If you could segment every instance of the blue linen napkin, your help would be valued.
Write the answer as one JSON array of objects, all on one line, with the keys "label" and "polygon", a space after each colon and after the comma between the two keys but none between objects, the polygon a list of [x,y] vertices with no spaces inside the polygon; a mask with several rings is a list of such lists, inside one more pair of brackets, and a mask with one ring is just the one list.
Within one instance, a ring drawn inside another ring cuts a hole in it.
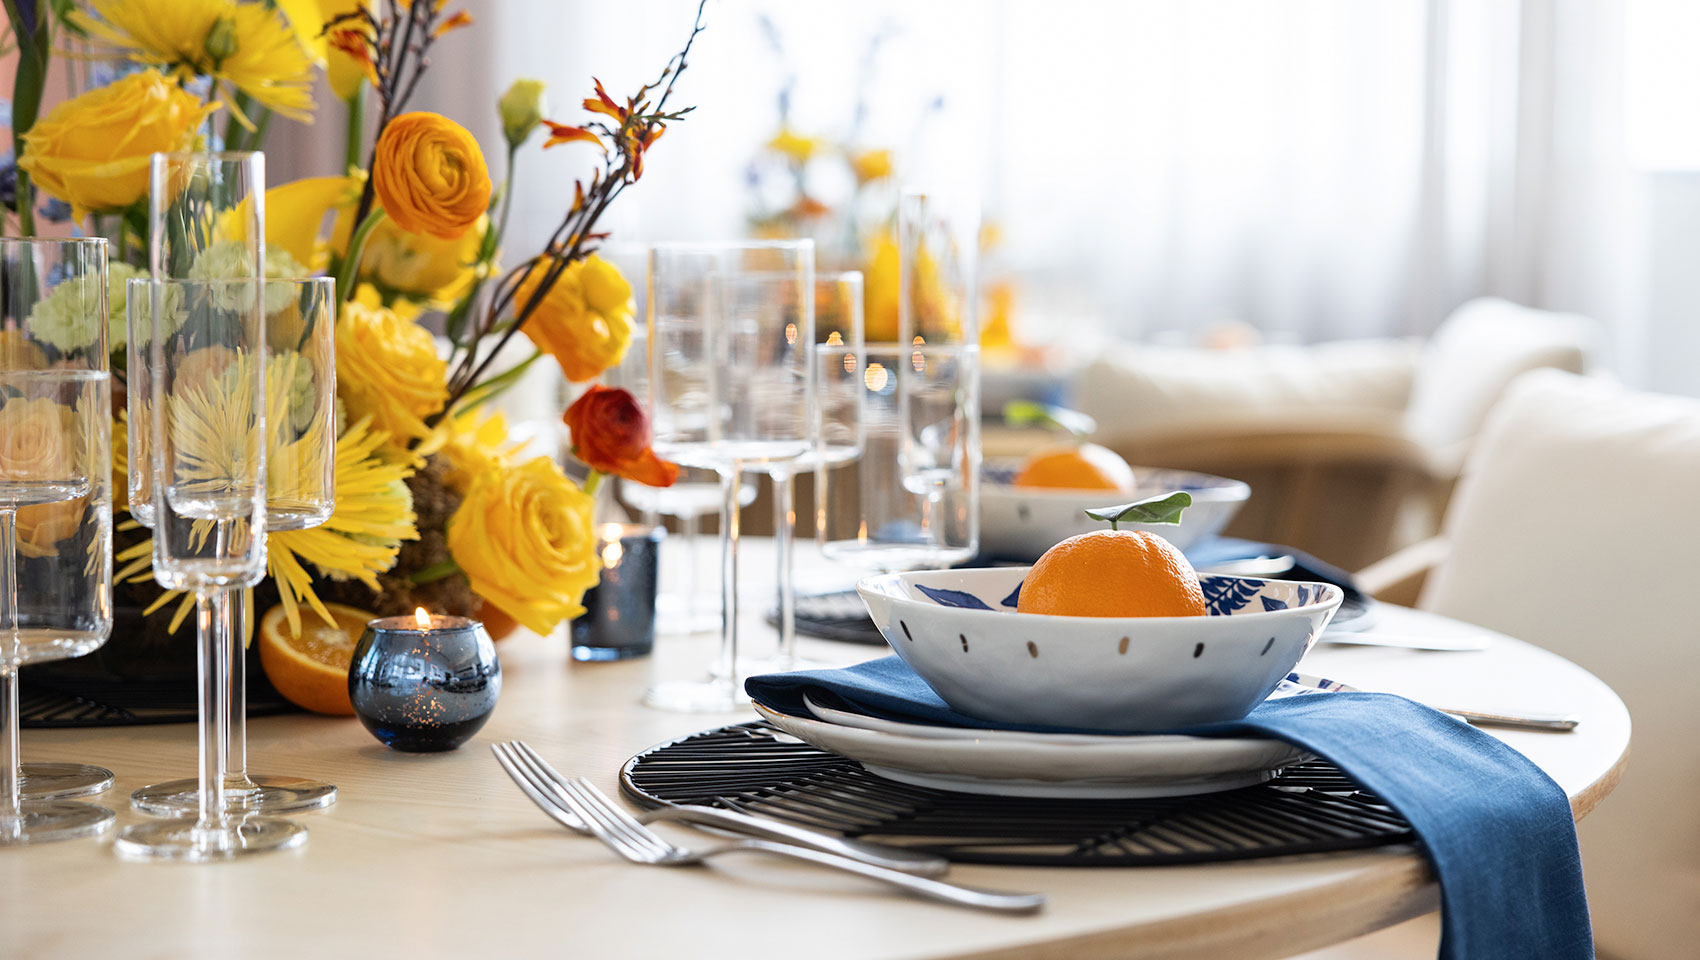
[{"label": "blue linen napkin", "polygon": [[[1441,884],[1443,933],[1440,955],[1445,960],[1560,960],[1595,956],[1572,812],[1564,791],[1534,763],[1497,739],[1430,708],[1398,696],[1368,692],[1307,695],[1263,702],[1242,720],[1190,728],[1173,732],[1209,736],[1261,735],[1293,743],[1331,761],[1357,782],[1389,803],[1413,826]],[[745,686],[753,700],[774,710],[802,717],[812,716],[802,701],[805,693],[821,702],[893,720],[987,729],[1024,729],[975,719],[954,711],[899,658],[892,656],[845,668],[750,677]]]}]

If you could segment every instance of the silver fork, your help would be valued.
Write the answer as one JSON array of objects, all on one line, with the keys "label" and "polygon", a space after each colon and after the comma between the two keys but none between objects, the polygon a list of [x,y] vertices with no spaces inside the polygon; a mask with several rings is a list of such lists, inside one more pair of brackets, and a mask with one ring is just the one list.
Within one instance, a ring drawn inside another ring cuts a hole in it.
[{"label": "silver fork", "polygon": [[982,890],[899,872],[811,849],[758,839],[742,839],[694,850],[675,846],[633,819],[586,780],[575,778],[564,781],[560,797],[586,824],[593,834],[617,853],[632,862],[670,866],[693,865],[720,854],[749,851],[770,853],[831,867],[879,881],[934,901],[1007,913],[1031,913],[1041,908],[1046,900],[1041,895],[1007,893]]},{"label": "silver fork", "polygon": [[[638,815],[641,823],[673,820],[697,826],[715,827],[737,834],[795,844],[889,869],[925,876],[940,876],[949,869],[949,861],[942,857],[899,847],[837,837],[788,824],[721,809],[695,806],[661,807]],[[514,740],[491,745],[497,760],[529,797],[528,784],[558,798],[566,779],[524,741]],[[580,833],[589,832],[586,824],[557,799],[552,804],[533,796],[532,800],[561,825]]]}]

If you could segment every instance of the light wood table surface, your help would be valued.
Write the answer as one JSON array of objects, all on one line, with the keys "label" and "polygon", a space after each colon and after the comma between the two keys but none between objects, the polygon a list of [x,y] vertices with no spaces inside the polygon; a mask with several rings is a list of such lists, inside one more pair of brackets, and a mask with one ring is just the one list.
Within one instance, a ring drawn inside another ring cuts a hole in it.
[{"label": "light wood table surface", "polygon": [[[293,715],[253,720],[248,727],[252,771],[322,777],[340,786],[341,800],[327,811],[299,816],[311,835],[304,850],[208,865],[120,862],[107,838],[0,851],[0,958],[23,958],[619,957],[998,958],[1277,957],[1338,942],[1435,909],[1438,891],[1425,864],[1410,847],[1199,866],[1076,869],[957,866],[951,878],[975,885],[1048,894],[1049,906],[1035,917],[997,916],[914,900],[836,873],[751,855],[693,869],[629,866],[595,840],[568,833],[547,819],[507,780],[488,750],[496,739],[524,738],[567,774],[587,775],[614,794],[621,763],[652,744],[755,715],[671,715],[637,705],[651,679],[690,677],[713,656],[713,638],[662,638],[654,658],[607,664],[570,663],[564,638],[526,635],[499,644],[505,686],[493,718],[472,742],[447,754],[405,755],[380,746],[354,719]],[[1629,745],[1629,714],[1609,688],[1576,665],[1517,640],[1498,638],[1484,652],[1442,653],[1319,644],[1300,669],[1356,685],[1457,707],[1572,711],[1584,721],[1572,734],[1493,731],[1550,772],[1582,815],[1615,786]],[[98,762],[117,771],[117,785],[97,801],[117,809],[119,828],[141,817],[127,808],[128,793],[145,783],[194,774],[195,736],[191,725],[24,732],[24,759]],[[1449,633],[1476,628],[1384,605],[1376,629],[1399,634]],[[803,654],[844,664],[880,655],[882,649],[803,639]],[[773,643],[758,613],[772,601],[757,575],[745,595],[752,646]],[[804,585],[842,575],[805,556]],[[746,571],[764,571],[764,543],[755,542]]]}]

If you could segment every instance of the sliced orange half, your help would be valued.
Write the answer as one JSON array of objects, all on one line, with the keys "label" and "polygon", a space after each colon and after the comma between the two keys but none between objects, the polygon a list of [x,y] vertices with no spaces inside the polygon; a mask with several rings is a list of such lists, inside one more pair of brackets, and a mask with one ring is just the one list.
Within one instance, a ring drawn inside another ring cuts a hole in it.
[{"label": "sliced orange half", "polygon": [[299,635],[291,631],[282,605],[274,606],[264,615],[259,633],[260,659],[265,675],[282,696],[304,709],[329,715],[353,715],[353,710],[348,691],[348,674],[354,648],[373,613],[338,604],[326,604],[336,623],[328,624],[315,612],[305,607],[301,609],[301,629]]}]

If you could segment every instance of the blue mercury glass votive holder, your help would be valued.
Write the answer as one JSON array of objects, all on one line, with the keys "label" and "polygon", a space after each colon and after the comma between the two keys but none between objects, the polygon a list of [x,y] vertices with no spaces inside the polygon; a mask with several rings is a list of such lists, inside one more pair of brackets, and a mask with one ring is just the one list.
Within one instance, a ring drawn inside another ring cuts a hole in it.
[{"label": "blue mercury glass votive holder", "polygon": [[571,622],[572,658],[582,661],[618,660],[648,655],[653,649],[656,606],[659,550],[666,531],[658,527],[635,524],[607,523],[599,527],[597,548],[602,564],[598,585],[586,591],[581,602],[586,611]]},{"label": "blue mercury glass votive holder", "polygon": [[415,614],[370,620],[354,651],[349,674],[349,690],[354,710],[367,729],[389,748],[411,752],[447,751],[463,744],[483,726],[494,709],[501,687],[500,667],[493,643],[481,623],[462,617],[426,614],[422,609]]}]

